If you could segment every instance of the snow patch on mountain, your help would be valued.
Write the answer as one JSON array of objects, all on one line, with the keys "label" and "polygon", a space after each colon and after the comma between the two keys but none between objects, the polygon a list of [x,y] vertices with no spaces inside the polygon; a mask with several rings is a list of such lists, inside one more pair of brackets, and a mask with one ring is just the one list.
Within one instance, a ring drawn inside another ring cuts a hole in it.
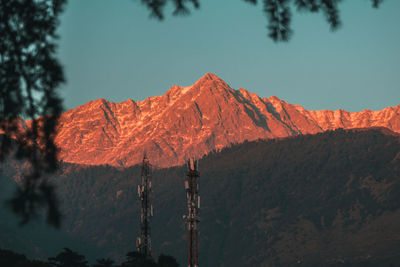
[{"label": "snow patch on mountain", "polygon": [[242,88],[235,90],[215,74],[207,73],[191,86],[183,87],[173,85],[164,95],[151,97],[136,102],[130,99],[119,103],[113,103],[103,99],[94,100],[62,114],[57,131],[56,143],[60,148],[60,159],[67,162],[95,165],[104,164],[119,166],[129,166],[139,163],[145,151],[155,166],[166,167],[183,164],[188,156],[201,157],[211,151],[249,140],[286,137],[301,134],[311,134],[339,128],[353,128],[386,127],[395,132],[400,132],[400,106],[386,108],[380,111],[365,110],[360,112],[349,112],[342,110],[333,111],[329,110],[313,111],[307,110],[300,106],[288,103],[275,96],[263,98]]}]

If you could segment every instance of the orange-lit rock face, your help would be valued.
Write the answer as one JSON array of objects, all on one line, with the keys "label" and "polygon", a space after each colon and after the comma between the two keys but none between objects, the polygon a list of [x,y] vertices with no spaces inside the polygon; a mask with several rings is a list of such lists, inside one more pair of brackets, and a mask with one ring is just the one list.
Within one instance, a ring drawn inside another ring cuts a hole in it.
[{"label": "orange-lit rock face", "polygon": [[214,149],[220,149],[234,143],[263,138],[285,137],[299,134],[316,133],[331,129],[342,128],[362,128],[382,126],[400,133],[400,106],[391,107],[378,111],[347,112],[342,110],[332,111],[328,110],[316,111],[309,111],[297,105],[290,104],[276,97],[262,98],[243,89],[233,90],[225,82],[215,75],[208,73],[193,85],[188,87],[173,86],[162,96],[150,97],[143,101],[136,102],[129,100],[119,103],[112,103],[102,99],[89,102],[84,105],[68,111],[61,116],[56,142],[61,149],[60,159],[67,162],[96,165],[105,164],[120,166],[127,166],[139,163],[145,150],[153,164],[159,167],[165,167],[183,164],[189,156],[200,157]]}]

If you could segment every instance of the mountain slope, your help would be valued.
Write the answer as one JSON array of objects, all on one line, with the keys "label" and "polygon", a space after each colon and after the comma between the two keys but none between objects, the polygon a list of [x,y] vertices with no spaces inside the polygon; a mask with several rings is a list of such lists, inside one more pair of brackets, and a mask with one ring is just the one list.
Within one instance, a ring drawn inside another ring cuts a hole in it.
[{"label": "mountain slope", "polygon": [[[200,264],[206,266],[292,266],[300,262],[306,266],[324,266],[344,263],[348,266],[382,266],[399,266],[400,231],[400,140],[398,135],[380,129],[347,131],[339,130],[278,140],[248,142],[211,153],[200,161],[200,193],[202,201],[200,229]],[[63,210],[65,214],[65,225],[72,234],[86,240],[94,241],[113,257],[122,258],[122,253],[135,248],[135,239],[139,230],[139,205],[136,192],[140,171],[139,166],[123,169],[106,166],[84,166],[64,164],[61,174],[56,179],[63,201]],[[182,264],[186,257],[186,230],[181,216],[186,213],[186,202],[183,182],[186,171],[184,167],[167,168],[153,172],[154,216],[151,226],[155,253],[166,253],[176,256]]]},{"label": "mountain slope", "polygon": [[113,103],[103,99],[96,100],[66,112],[61,116],[56,143],[61,148],[60,159],[67,162],[92,165],[107,164],[118,166],[129,166],[139,163],[145,151],[152,159],[154,164],[160,167],[181,165],[188,156],[201,157],[213,150],[217,150],[247,140],[253,140],[286,137],[301,134],[316,133],[339,128],[363,128],[379,126],[386,127],[396,132],[400,132],[400,106],[391,107],[378,111],[347,112],[342,110],[332,111],[328,110],[316,111],[309,111],[297,105],[290,104],[276,97],[262,98],[243,89],[235,90],[214,74],[208,73],[194,84],[188,87],[173,86],[162,96],[150,97],[143,101],[136,102],[131,100],[119,103]]},{"label": "mountain slope", "polygon": [[[0,249],[10,249],[16,252],[25,254],[30,258],[36,258],[45,259],[56,256],[65,246],[81,252],[85,254],[90,261],[94,261],[101,252],[93,242],[86,242],[78,238],[73,238],[62,229],[58,230],[51,227],[40,219],[31,222],[25,225],[20,225],[21,220],[11,211],[10,207],[6,204],[14,195],[17,185],[7,174],[12,174],[8,171],[4,171],[4,165],[2,165],[0,176]],[[11,168],[15,168],[14,164]]]}]

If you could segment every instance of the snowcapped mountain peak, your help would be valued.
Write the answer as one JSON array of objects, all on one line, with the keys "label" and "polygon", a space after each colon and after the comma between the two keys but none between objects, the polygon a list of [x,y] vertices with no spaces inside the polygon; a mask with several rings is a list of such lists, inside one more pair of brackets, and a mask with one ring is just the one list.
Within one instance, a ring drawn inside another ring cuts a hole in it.
[{"label": "snowcapped mountain peak", "polygon": [[121,166],[129,166],[139,163],[145,150],[153,165],[165,167],[183,164],[188,155],[200,157],[213,150],[217,150],[235,143],[268,138],[285,137],[300,134],[316,133],[337,128],[364,128],[380,126],[400,133],[400,106],[390,107],[380,111],[370,111],[354,112],[325,110],[321,111],[309,111],[298,105],[289,104],[275,96],[263,98],[242,88],[236,91],[215,74],[207,73],[191,86],[183,87],[174,84],[163,96],[155,96],[136,102],[130,99],[119,103],[110,102],[104,99],[98,99],[66,112],[61,116],[56,141],[61,150],[60,159],[68,162],[93,165],[106,164]]},{"label": "snowcapped mountain peak", "polygon": [[206,74],[192,85],[193,88],[197,87],[201,89],[212,87],[216,88],[217,89],[221,89],[232,90],[228,84],[226,82],[216,75],[211,73],[206,73]]},{"label": "snowcapped mountain peak", "polygon": [[211,80],[216,81],[224,81],[221,78],[216,75],[212,73],[206,73],[203,77],[198,80],[199,81]]}]

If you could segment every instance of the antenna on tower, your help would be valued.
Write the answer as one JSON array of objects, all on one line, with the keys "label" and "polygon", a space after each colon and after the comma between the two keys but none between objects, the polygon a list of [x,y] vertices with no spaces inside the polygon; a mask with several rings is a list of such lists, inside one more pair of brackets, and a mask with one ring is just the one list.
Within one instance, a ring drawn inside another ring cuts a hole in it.
[{"label": "antenna on tower", "polygon": [[141,176],[141,183],[138,187],[138,194],[141,204],[140,229],[140,235],[136,241],[136,245],[139,252],[143,254],[147,257],[152,258],[152,248],[150,232],[150,220],[153,215],[153,208],[151,203],[152,195],[151,169],[151,165],[145,153],[144,154],[142,163]]},{"label": "antenna on tower", "polygon": [[187,163],[188,170],[187,175],[187,180],[185,181],[185,185],[187,200],[188,211],[188,215],[184,215],[183,218],[186,219],[187,224],[188,228],[188,267],[198,267],[198,227],[200,219],[199,220],[200,203],[199,188],[197,180],[200,175],[198,168],[198,161],[190,158]]}]

